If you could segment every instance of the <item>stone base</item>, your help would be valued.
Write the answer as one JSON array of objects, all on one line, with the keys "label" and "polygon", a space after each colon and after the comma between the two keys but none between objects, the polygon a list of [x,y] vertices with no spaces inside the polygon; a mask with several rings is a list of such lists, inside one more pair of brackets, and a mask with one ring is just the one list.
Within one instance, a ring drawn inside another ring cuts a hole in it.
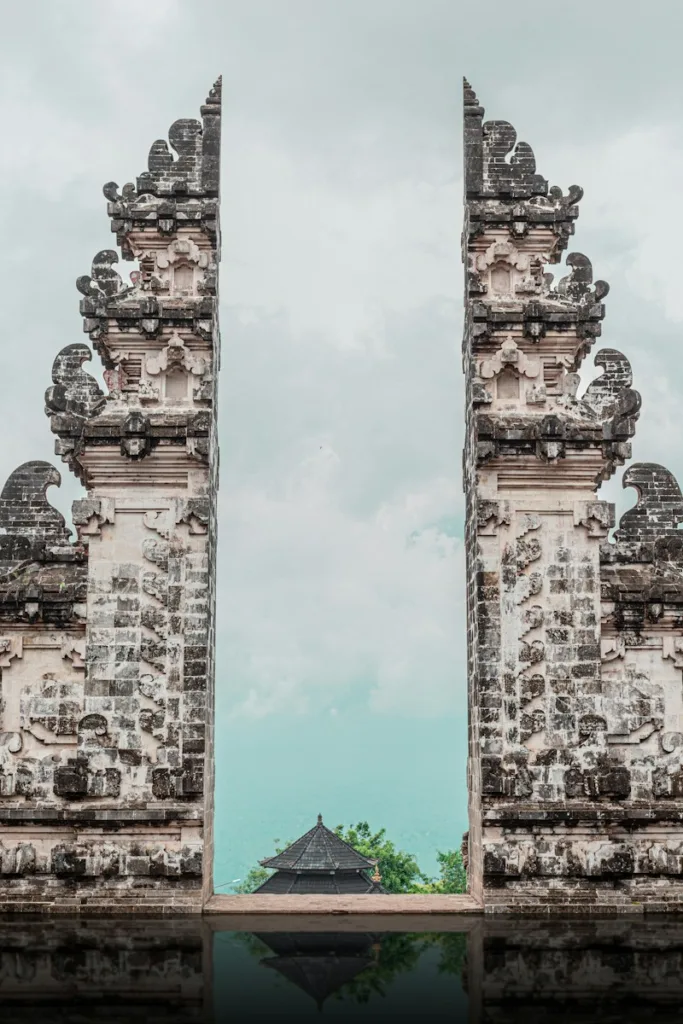
[{"label": "stone base", "polygon": [[486,914],[533,915],[557,914],[563,916],[596,915],[600,916],[683,913],[683,880],[636,878],[600,883],[585,879],[542,879],[532,883],[510,881],[503,887],[486,887],[484,893],[484,910]]},{"label": "stone base", "polygon": [[0,913],[87,915],[96,916],[113,916],[136,915],[144,916],[202,914],[202,892],[200,887],[186,888],[159,887],[155,888],[133,888],[121,886],[112,887],[100,886],[90,888],[45,886],[39,889],[0,887]]},{"label": "stone base", "polygon": [[439,914],[480,914],[483,908],[469,894],[437,895],[408,894],[404,895],[382,895],[372,894],[351,896],[335,895],[279,895],[259,894],[255,895],[215,895],[209,899],[204,909],[204,913],[234,915],[238,914],[327,915],[396,915]]}]

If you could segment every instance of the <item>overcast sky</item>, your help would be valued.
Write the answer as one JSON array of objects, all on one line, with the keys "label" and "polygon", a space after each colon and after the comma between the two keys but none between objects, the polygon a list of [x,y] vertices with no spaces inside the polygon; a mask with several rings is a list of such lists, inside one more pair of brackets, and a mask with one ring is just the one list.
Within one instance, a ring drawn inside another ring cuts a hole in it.
[{"label": "overcast sky", "polygon": [[[148,146],[178,117],[194,116],[215,76],[224,77],[221,447],[218,883],[239,876],[255,858],[271,854],[272,837],[294,838],[322,811],[331,823],[366,816],[432,864],[434,848],[458,845],[464,825],[464,663],[461,459],[461,77],[469,76],[489,117],[509,119],[535,150],[539,171],[555,185],[582,184],[586,192],[572,248],[586,253],[610,287],[602,343],[627,353],[644,403],[633,452],[638,460],[661,461],[683,478],[679,425],[683,391],[679,250],[683,229],[683,140],[680,0],[628,7],[622,2],[465,4],[452,0],[155,0],[109,3],[2,2],[0,199],[3,230],[2,477],[24,459],[55,459],[42,401],[55,352],[82,337],[75,280],[99,249],[113,246],[101,185],[112,179],[124,184],[145,168]],[[51,498],[66,512],[78,491],[65,470],[63,488]],[[605,492],[622,507],[633,502],[616,479]]]}]

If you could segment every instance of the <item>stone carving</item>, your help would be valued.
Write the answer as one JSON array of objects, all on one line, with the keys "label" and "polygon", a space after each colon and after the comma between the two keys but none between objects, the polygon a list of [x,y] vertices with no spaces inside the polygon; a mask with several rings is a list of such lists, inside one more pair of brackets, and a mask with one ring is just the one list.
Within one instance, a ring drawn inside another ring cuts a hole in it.
[{"label": "stone carving", "polygon": [[71,661],[73,668],[85,668],[85,640],[76,640],[72,638],[67,638],[61,648],[61,653],[63,658],[67,658]]},{"label": "stone carving", "polygon": [[485,501],[479,501],[477,509],[478,534],[483,535],[491,535],[495,534],[500,526],[509,526],[511,521],[511,517],[509,505],[503,502]]},{"label": "stone carving", "polygon": [[600,302],[609,292],[609,285],[604,281],[598,280],[593,285],[593,273],[591,261],[584,255],[580,253],[572,253],[567,256],[566,263],[571,269],[571,273],[558,282],[556,292],[560,298],[579,305],[592,305]]},{"label": "stone carving", "polygon": [[517,598],[517,604],[522,604],[531,598],[540,594],[543,586],[543,577],[541,573],[536,572],[518,576],[516,588]]},{"label": "stone carving", "polygon": [[524,142],[517,142],[517,136],[514,127],[506,121],[487,121],[483,126],[483,142],[484,180],[491,192],[501,195],[515,197],[543,194],[547,191],[547,183],[536,171],[535,157],[530,146]]},{"label": "stone carving", "polygon": [[171,147],[177,155],[177,160],[173,157],[166,140],[157,140],[150,149],[148,160],[148,170],[142,173],[138,179],[138,192],[143,194],[147,189],[156,194],[173,193],[176,186],[184,186],[189,189],[196,185],[200,168],[202,133],[202,124],[196,119],[179,119],[172,124],[169,130],[169,140]]},{"label": "stone carving", "polygon": [[630,466],[623,475],[623,487],[631,486],[635,488],[638,496],[636,505],[622,515],[615,535],[616,541],[645,541],[677,534],[679,523],[683,522],[683,499],[678,483],[670,472],[660,465],[649,463],[640,463]]},{"label": "stone carving", "polygon": [[677,669],[683,669],[683,637],[679,636],[664,636],[662,639],[662,657],[672,659]]},{"label": "stone carving", "polygon": [[197,403],[205,403],[213,401],[214,391],[214,382],[212,373],[206,370],[201,377],[198,386],[194,388],[192,393],[193,401]]},{"label": "stone carving", "polygon": [[518,295],[538,295],[543,290],[544,282],[542,272],[543,257],[532,258],[528,254],[520,252],[511,241],[494,241],[484,253],[479,253],[475,257],[476,282],[481,283],[483,277],[485,281],[484,291],[490,298],[500,300],[510,299]]},{"label": "stone carving", "polygon": [[49,673],[44,675],[40,682],[25,688],[22,692],[20,707],[21,711],[21,727],[24,732],[32,735],[42,743],[51,744],[67,743],[75,746],[78,720],[82,712],[83,690],[82,683],[62,682]]},{"label": "stone carving", "polygon": [[123,391],[128,383],[128,378],[123,365],[117,365],[110,369],[103,370],[103,376],[108,389],[111,399],[121,399]]},{"label": "stone carving", "polygon": [[206,361],[203,357],[195,355],[185,344],[182,338],[175,331],[169,339],[167,346],[157,354],[147,356],[146,363],[146,371],[153,376],[178,370],[182,370],[197,376],[203,375],[206,370]]},{"label": "stone carving", "polygon": [[141,379],[138,386],[138,397],[141,402],[156,402],[160,401],[160,389],[144,379]]},{"label": "stone carving", "polygon": [[605,436],[612,438],[633,436],[641,405],[641,398],[639,393],[631,388],[632,378],[630,363],[620,352],[610,349],[604,349],[597,353],[594,363],[605,368],[603,375],[590,384],[583,398],[584,403],[588,405],[604,423]]},{"label": "stone carving", "polygon": [[83,275],[78,278],[76,283],[79,291],[87,298],[97,305],[110,300],[129,290],[124,287],[122,279],[114,267],[119,261],[118,254],[113,250],[102,250],[96,254],[92,263],[91,276]]},{"label": "stone carving", "polygon": [[106,400],[96,380],[81,369],[83,363],[92,359],[92,354],[89,348],[82,344],[73,344],[64,348],[55,359],[52,372],[53,385],[47,391],[45,397],[47,415],[64,414],[86,419],[96,414],[105,405]]},{"label": "stone carving", "polygon": [[190,529],[190,534],[205,534],[208,530],[211,513],[208,499],[204,498],[196,498],[177,503],[176,524],[184,523],[188,525]]},{"label": "stone carving", "polygon": [[101,527],[106,524],[115,525],[115,501],[110,498],[95,499],[91,498],[76,500],[72,507],[72,520],[78,531],[80,537],[95,535],[100,535]]},{"label": "stone carving", "polygon": [[541,368],[539,360],[534,357],[528,357],[517,345],[513,338],[508,337],[492,358],[482,360],[479,371],[481,376],[487,379],[492,378],[500,374],[508,367],[513,368],[519,375],[533,378],[539,375]]},{"label": "stone carving", "polygon": [[64,517],[47,501],[46,492],[48,487],[61,485],[61,477],[57,470],[48,463],[36,461],[26,463],[16,469],[7,480],[0,495],[0,571],[26,560],[43,560],[47,548],[64,547],[70,545],[70,532],[66,527]]},{"label": "stone carving", "polygon": [[626,645],[623,637],[604,637],[601,642],[601,658],[603,662],[611,661],[617,658],[624,658],[626,651]]},{"label": "stone carving", "polygon": [[683,747],[683,733],[677,732],[666,732],[661,734],[660,739],[662,749],[666,753],[673,753],[674,751]]},{"label": "stone carving", "polygon": [[614,508],[610,503],[599,501],[577,502],[574,506],[574,526],[584,526],[590,536],[604,538],[615,524]]},{"label": "stone carving", "polygon": [[151,447],[150,423],[146,416],[139,412],[131,412],[127,416],[122,428],[121,453],[132,459],[139,459],[150,453]]},{"label": "stone carving", "polygon": [[544,622],[544,614],[541,605],[533,605],[522,613],[520,621],[522,629],[522,636],[532,630],[540,628]]},{"label": "stone carving", "polygon": [[0,668],[10,668],[11,664],[13,658],[21,658],[23,655],[23,639],[20,635],[16,636],[0,638]]},{"label": "stone carving", "polygon": [[162,294],[167,293],[170,298],[189,298],[197,296],[206,290],[207,271],[210,266],[210,257],[208,252],[202,251],[192,238],[182,237],[171,242],[167,248],[154,252],[154,270],[151,277],[150,286],[156,293]]}]

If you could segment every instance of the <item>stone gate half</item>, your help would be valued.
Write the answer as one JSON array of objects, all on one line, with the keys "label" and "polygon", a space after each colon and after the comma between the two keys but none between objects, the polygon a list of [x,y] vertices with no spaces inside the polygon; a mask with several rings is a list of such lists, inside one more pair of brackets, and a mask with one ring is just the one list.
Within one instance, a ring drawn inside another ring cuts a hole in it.
[{"label": "stone gate half", "polygon": [[608,285],[594,278],[589,258],[577,252],[566,256],[567,274],[556,282],[547,265],[558,263],[573,231],[583,190],[573,185],[565,194],[537,173],[533,151],[506,121],[488,121],[471,87],[465,81],[464,110],[466,314],[463,353],[467,397],[464,466],[468,592],[470,880],[472,894],[490,910],[668,909],[683,898],[683,532],[683,498],[674,477],[660,465],[634,464],[624,472],[623,483],[637,491],[637,504],[624,514],[611,541],[615,507],[597,498],[598,489],[628,458],[641,404],[626,356],[612,348],[599,348],[593,359],[602,372],[580,395],[579,370],[600,336]]},{"label": "stone gate half", "polygon": [[73,505],[76,539],[46,497],[46,488],[60,483],[59,473],[47,463],[29,462],[12,473],[0,496],[0,909],[200,909],[203,877],[204,790],[211,791],[211,755],[205,784],[204,756],[212,741],[215,499],[217,485],[216,386],[219,352],[217,301],[220,104],[220,79],[201,108],[201,120],[178,120],[150,150],[148,168],[132,184],[104,186],[111,226],[124,259],[139,261],[127,284],[120,278],[116,250],[97,253],[90,274],[77,280],[84,328],[104,365],[107,395],[82,365],[93,357],[87,344],[72,343],[56,355],[45,403],[58,454],[85,486],[87,496]]}]

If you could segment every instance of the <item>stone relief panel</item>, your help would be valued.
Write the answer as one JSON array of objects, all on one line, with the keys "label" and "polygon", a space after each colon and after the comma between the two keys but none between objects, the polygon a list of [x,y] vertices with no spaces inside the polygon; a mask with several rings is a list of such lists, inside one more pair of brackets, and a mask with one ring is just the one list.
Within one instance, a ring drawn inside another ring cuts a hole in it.
[{"label": "stone relief panel", "polygon": [[[118,507],[112,536],[105,541],[108,559],[95,558],[96,580],[90,606],[91,620],[98,630],[89,682],[92,694],[87,711],[102,717],[112,747],[116,749],[138,799],[187,797],[201,792],[205,714],[205,655],[201,653],[206,643],[208,564],[205,541],[207,512],[201,499],[168,501],[165,507],[142,508],[131,498],[126,505]],[[97,729],[90,742],[97,748]],[[90,544],[102,543],[94,536]]]},{"label": "stone relief panel", "polygon": [[78,739],[78,725],[84,710],[83,635],[76,637],[57,633],[47,634],[34,630],[25,633],[2,638],[0,644],[6,651],[0,667],[1,719],[0,771],[2,795],[7,797],[26,798],[56,803],[53,780],[59,765],[75,753]]}]

